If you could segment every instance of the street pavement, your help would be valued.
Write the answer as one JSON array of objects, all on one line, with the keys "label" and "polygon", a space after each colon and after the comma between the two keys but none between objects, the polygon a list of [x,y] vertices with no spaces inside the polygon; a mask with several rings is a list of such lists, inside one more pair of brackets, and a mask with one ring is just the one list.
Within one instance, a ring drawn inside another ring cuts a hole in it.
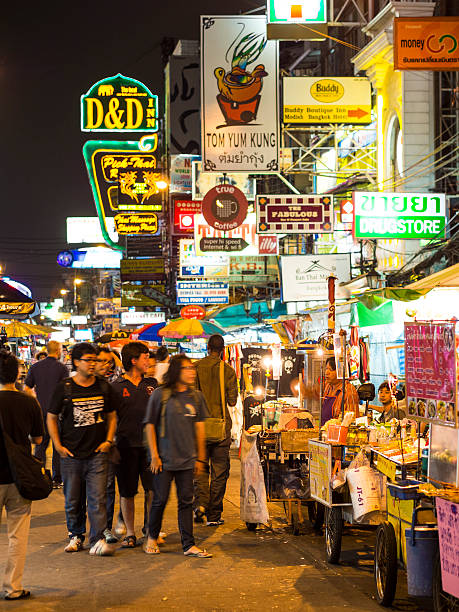
[{"label": "street pavement", "polygon": [[[36,611],[150,610],[210,611],[246,611],[283,610],[287,611],[340,610],[347,608],[364,612],[383,611],[374,600],[373,563],[372,549],[375,532],[346,528],[341,563],[333,567],[325,562],[323,535],[317,535],[306,524],[303,535],[293,536],[287,524],[282,507],[270,503],[272,529],[264,528],[250,533],[239,518],[239,460],[233,457],[231,475],[225,500],[224,525],[217,528],[198,525],[195,530],[197,543],[213,553],[213,559],[185,558],[181,551],[176,519],[176,499],[172,496],[165,513],[164,529],[169,535],[160,555],[148,557],[140,546],[131,550],[118,550],[113,557],[91,557],[87,550],[71,554],[64,553],[66,538],[63,492],[55,490],[48,499],[33,504],[33,514],[24,582],[24,587],[32,591],[32,598],[21,602],[0,602],[0,609]],[[406,574],[400,570],[395,609],[409,611],[430,610],[429,604],[408,597],[406,590]],[[0,533],[0,574],[3,570],[8,549],[4,516]],[[141,532],[143,494],[136,497],[138,536]]]}]

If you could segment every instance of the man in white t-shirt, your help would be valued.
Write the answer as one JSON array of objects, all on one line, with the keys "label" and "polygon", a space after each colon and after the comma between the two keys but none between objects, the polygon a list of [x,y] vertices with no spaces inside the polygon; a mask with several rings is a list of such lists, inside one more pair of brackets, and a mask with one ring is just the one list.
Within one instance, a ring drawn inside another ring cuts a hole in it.
[{"label": "man in white t-shirt", "polygon": [[166,347],[161,345],[156,352],[156,364],[155,377],[159,385],[164,384],[164,376],[169,368],[170,356]]}]

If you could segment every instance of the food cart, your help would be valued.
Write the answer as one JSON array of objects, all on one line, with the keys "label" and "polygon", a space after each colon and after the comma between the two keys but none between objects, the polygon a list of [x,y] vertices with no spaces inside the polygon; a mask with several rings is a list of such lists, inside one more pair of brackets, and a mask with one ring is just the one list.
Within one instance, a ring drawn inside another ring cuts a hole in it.
[{"label": "food cart", "polygon": [[457,342],[454,322],[423,321],[405,324],[405,348],[407,399],[409,419],[430,425],[427,482],[420,481],[420,424],[418,428],[418,447],[415,478],[400,466],[400,457],[389,456],[383,449],[376,451],[378,469],[387,475],[387,516],[377,530],[374,560],[374,572],[377,601],[384,606],[391,605],[395,597],[399,567],[407,571],[408,593],[414,596],[432,597],[435,612],[459,609],[459,493],[459,429],[457,405]]}]

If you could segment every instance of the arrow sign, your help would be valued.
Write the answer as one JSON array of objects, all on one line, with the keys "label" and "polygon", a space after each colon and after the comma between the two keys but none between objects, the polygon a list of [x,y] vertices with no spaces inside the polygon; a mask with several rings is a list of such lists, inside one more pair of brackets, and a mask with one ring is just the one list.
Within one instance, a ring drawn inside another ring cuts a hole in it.
[{"label": "arrow sign", "polygon": [[210,238],[201,238],[200,243],[200,250],[204,252],[238,252],[242,251],[250,245],[242,238],[212,237]]},{"label": "arrow sign", "polygon": [[151,286],[144,286],[142,289],[142,293],[146,296],[156,301],[161,304],[170,308],[176,308],[176,304],[175,301],[171,300],[168,296]]},{"label": "arrow sign", "polygon": [[358,108],[354,110],[348,110],[348,116],[350,117],[354,117],[358,119],[360,119],[369,113],[360,108]]}]

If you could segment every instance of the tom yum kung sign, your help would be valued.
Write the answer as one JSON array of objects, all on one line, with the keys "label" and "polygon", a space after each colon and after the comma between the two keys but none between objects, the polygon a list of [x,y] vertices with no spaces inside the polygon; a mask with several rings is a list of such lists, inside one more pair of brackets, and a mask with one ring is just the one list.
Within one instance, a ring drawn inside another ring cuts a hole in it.
[{"label": "tom yum kung sign", "polygon": [[403,240],[410,239],[428,239],[445,237],[445,222],[446,206],[444,194],[426,193],[391,193],[369,192],[353,192],[354,208],[354,229],[356,238],[391,238]]},{"label": "tom yum kung sign", "polygon": [[266,20],[264,16],[214,16],[201,19],[202,135],[203,171],[227,171],[244,172],[277,171],[279,167],[278,72],[278,56],[277,41],[266,41]]},{"label": "tom yum kung sign", "polygon": [[116,132],[156,132],[158,128],[158,98],[142,83],[134,79],[118,74],[114,76],[106,78],[94,84],[87,93],[81,96],[81,131]]}]

